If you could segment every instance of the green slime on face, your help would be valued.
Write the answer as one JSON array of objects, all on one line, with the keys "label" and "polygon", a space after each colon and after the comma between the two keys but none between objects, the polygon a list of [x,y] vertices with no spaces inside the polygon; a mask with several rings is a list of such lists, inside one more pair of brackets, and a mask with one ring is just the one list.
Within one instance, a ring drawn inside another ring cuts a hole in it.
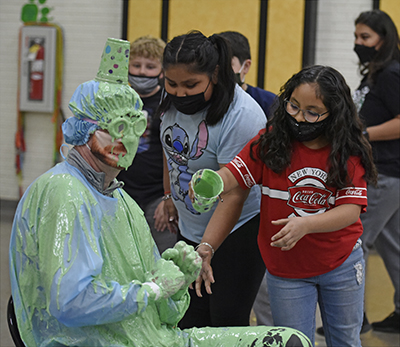
[{"label": "green slime on face", "polygon": [[119,155],[118,165],[126,169],[131,165],[135,156],[139,143],[140,137],[146,129],[147,123],[142,111],[143,103],[137,93],[128,85],[91,80],[81,85],[81,91],[80,99],[81,105],[77,105],[76,101],[69,102],[69,105],[75,116],[80,119],[89,118],[96,122],[101,129],[108,131],[111,136],[113,141],[120,139],[126,150],[125,156]]}]

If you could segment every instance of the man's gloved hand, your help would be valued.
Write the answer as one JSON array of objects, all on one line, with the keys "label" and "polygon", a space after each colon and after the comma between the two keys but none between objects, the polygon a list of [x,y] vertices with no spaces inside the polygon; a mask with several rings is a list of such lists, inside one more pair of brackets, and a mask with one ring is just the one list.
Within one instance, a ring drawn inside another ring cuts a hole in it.
[{"label": "man's gloved hand", "polygon": [[185,284],[186,286],[190,285],[193,281],[195,281],[199,274],[202,266],[202,259],[192,246],[188,245],[183,241],[179,241],[179,242],[175,244],[174,248],[170,248],[164,251],[161,257],[166,260],[171,260],[178,266],[180,270],[185,276]]},{"label": "man's gloved hand", "polygon": [[175,265],[173,261],[167,260],[160,258],[156,263],[156,267],[152,271],[147,273],[146,277],[146,281],[143,286],[149,294],[149,298],[155,301],[161,298],[168,298],[179,291],[183,287],[185,286],[185,276],[183,272]]}]

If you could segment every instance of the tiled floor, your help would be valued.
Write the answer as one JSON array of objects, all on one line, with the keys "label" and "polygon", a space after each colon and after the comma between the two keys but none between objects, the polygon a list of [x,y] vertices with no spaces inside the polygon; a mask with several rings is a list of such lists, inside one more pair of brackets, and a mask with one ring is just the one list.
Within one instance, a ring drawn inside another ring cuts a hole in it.
[{"label": "tiled floor", "polygon": [[[372,254],[367,268],[367,276],[366,307],[369,320],[372,322],[381,320],[393,311],[393,289],[381,259],[377,254]],[[0,206],[1,210],[0,217],[0,275],[1,281],[0,288],[1,292],[0,299],[0,347],[5,347],[14,346],[9,333],[6,318],[6,310],[8,299],[10,295],[10,290],[8,264],[8,247],[13,215],[15,210],[16,204],[0,200]],[[400,334],[386,334],[371,331],[361,336],[363,347],[400,347]],[[326,345],[323,337],[316,335],[316,347],[325,347]],[[317,314],[317,326],[322,324]]]}]

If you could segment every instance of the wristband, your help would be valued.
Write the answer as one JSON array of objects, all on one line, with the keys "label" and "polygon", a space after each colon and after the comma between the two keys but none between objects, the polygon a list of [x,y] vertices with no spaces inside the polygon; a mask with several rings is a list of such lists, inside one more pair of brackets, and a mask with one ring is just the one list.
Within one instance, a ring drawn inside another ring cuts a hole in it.
[{"label": "wristband", "polygon": [[167,201],[165,200],[171,199],[172,195],[170,194],[171,193],[167,194],[162,197],[162,201]]},{"label": "wristband", "polygon": [[369,142],[369,134],[367,130],[365,128],[362,133],[364,135]]},{"label": "wristband", "polygon": [[204,242],[200,243],[200,244],[196,246],[195,250],[197,251],[197,250],[201,245],[205,245],[209,247],[211,249],[212,253],[212,257],[213,257],[215,252],[214,253],[214,249],[209,243],[205,242]]}]

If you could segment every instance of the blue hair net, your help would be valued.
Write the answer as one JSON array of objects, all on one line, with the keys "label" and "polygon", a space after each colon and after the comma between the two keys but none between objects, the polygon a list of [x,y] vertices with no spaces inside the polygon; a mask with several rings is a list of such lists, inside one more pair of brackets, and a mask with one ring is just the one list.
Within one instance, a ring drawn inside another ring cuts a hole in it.
[{"label": "blue hair net", "polygon": [[82,145],[88,142],[90,135],[96,130],[100,128],[98,125],[75,117],[71,117],[66,120],[62,125],[62,129],[64,136],[65,142],[72,145]]}]

